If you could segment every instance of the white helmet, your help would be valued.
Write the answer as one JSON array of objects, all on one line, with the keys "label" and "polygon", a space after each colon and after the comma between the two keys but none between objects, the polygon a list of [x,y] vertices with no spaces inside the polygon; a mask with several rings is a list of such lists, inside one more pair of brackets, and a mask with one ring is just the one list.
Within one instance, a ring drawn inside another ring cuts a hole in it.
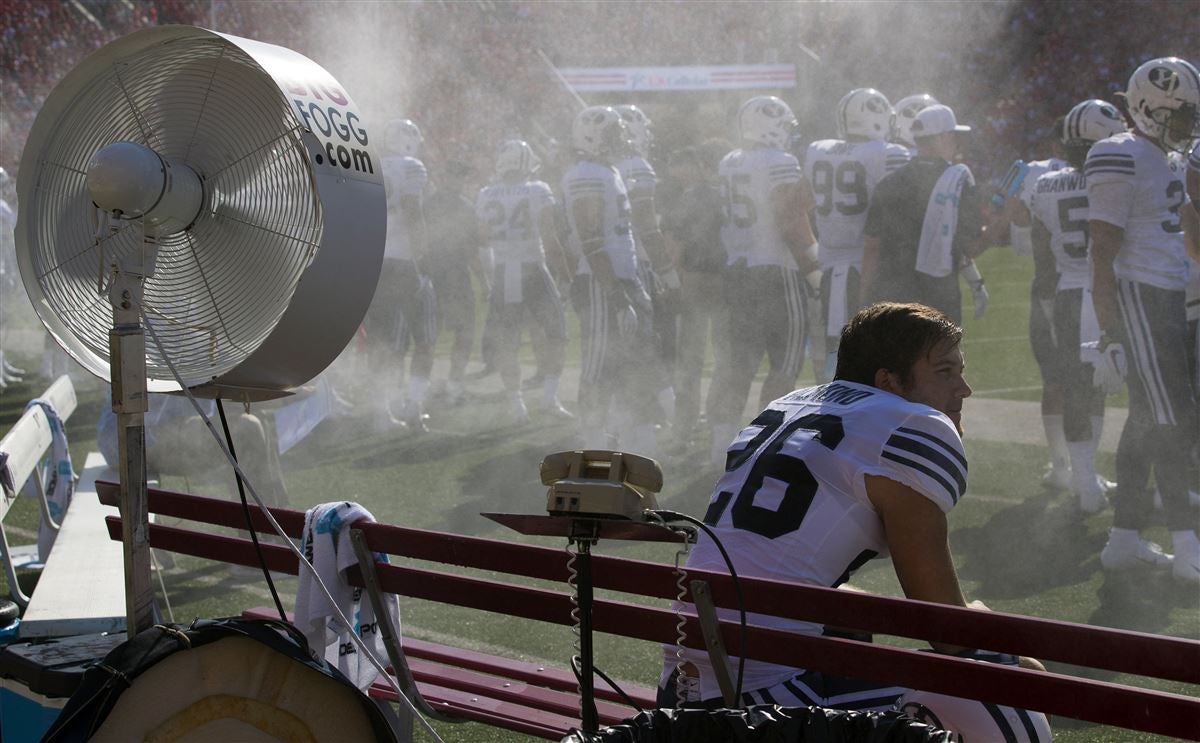
[{"label": "white helmet", "polygon": [[648,116],[636,105],[624,104],[615,107],[618,112],[628,131],[634,151],[646,158],[649,154],[651,144],[653,140],[651,128],[652,123]]},{"label": "white helmet", "polygon": [[395,119],[388,122],[385,132],[385,140],[388,150],[393,154],[416,157],[419,153],[423,138],[417,125],[409,119]]},{"label": "white helmet", "polygon": [[1158,141],[1167,148],[1179,152],[1186,152],[1195,138],[1200,137],[1200,74],[1191,63],[1176,57],[1165,57],[1148,61],[1137,68],[1130,78],[1125,95],[1130,116],[1139,130]]},{"label": "white helmet", "polygon": [[912,125],[918,113],[927,107],[939,104],[939,101],[929,94],[914,94],[904,98],[895,104],[895,112],[893,136],[897,141],[909,147],[915,147],[915,141],[911,132]]},{"label": "white helmet", "polygon": [[574,121],[572,129],[572,143],[576,149],[590,156],[603,156],[619,153],[627,144],[627,134],[620,115],[612,106],[591,106],[578,113]]},{"label": "white helmet", "polygon": [[1046,714],[1039,712],[918,690],[910,690],[901,697],[896,705],[903,714],[954,734],[952,739],[966,743],[976,743],[988,741],[1014,741],[1018,743],[1052,743],[1053,737]]},{"label": "white helmet", "polygon": [[889,101],[883,94],[872,88],[859,88],[847,93],[840,101],[837,108],[837,124],[839,137],[844,139],[850,136],[860,137],[872,140],[884,141],[890,136],[895,114]]},{"label": "white helmet", "polygon": [[501,176],[510,172],[515,172],[524,177],[530,176],[540,168],[541,161],[524,140],[509,140],[502,143],[498,149],[496,164],[496,174]]},{"label": "white helmet", "polygon": [[784,101],[774,96],[757,96],[746,101],[740,108],[737,119],[739,139],[758,143],[777,149],[786,149],[798,125],[792,110]]},{"label": "white helmet", "polygon": [[1073,107],[1063,120],[1062,141],[1064,145],[1088,145],[1128,130],[1123,117],[1114,105],[1099,99],[1091,99],[1082,102]]}]

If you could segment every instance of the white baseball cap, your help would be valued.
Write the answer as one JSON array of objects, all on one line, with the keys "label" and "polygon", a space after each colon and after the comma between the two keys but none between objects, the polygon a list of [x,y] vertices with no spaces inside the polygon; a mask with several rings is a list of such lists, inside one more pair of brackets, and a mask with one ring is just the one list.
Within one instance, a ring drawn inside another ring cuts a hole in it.
[{"label": "white baseball cap", "polygon": [[958,124],[953,110],[947,106],[940,104],[935,104],[922,109],[917,115],[911,127],[911,133],[914,138],[928,137],[948,132],[971,132],[971,127]]}]

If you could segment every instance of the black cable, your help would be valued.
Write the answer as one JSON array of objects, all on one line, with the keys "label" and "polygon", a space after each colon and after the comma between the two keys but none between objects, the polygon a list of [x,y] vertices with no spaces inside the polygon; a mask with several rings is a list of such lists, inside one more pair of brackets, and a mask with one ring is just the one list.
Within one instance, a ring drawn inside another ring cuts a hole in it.
[{"label": "black cable", "polygon": [[718,549],[726,565],[733,583],[738,604],[740,629],[739,634],[739,640],[740,646],[738,655],[739,661],[735,689],[735,702],[741,703],[745,658],[744,654],[747,641],[747,623],[744,596],[737,572],[729,555],[721,542],[709,526],[702,521],[686,514],[667,510],[655,510],[650,512],[665,520],[680,520],[689,522],[699,527],[711,538]]},{"label": "black cable", "polygon": [[[606,674],[598,668],[593,665],[593,672],[608,684],[624,701],[628,705],[633,708],[640,714],[645,710],[634,700],[614,681]],[[582,685],[582,677],[581,658],[578,656],[572,656],[570,663],[573,672],[578,682]]]},{"label": "black cable", "polygon": [[[246,523],[261,568],[281,620],[288,623],[286,614],[269,571],[253,524],[242,477],[240,473],[235,468],[235,477]],[[217,396],[216,401],[217,409],[226,441],[231,456],[236,463],[237,456],[221,398]]]}]

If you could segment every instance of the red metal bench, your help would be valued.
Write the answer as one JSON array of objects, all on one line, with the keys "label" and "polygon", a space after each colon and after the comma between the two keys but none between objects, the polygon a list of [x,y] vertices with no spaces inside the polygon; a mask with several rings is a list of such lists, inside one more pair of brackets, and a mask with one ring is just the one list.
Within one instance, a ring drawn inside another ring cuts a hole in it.
[{"label": "red metal bench", "polygon": [[[1200,685],[1200,642],[1188,640],[743,577],[746,611],[820,622],[864,631],[1027,655],[1050,661]],[[1200,740],[1200,698],[1051,673],[979,663],[943,655],[832,637],[814,637],[753,625],[748,628],[744,656],[996,702],[1113,726]],[[421,695],[439,712],[555,740],[579,724],[576,682],[570,670],[544,668],[498,656],[405,638],[402,645]],[[569,577],[563,550],[375,523],[356,523],[371,550],[401,558],[564,583]],[[570,626],[572,601],[566,592],[413,565],[375,564],[383,591],[520,618]],[[675,642],[678,617],[667,605],[676,596],[676,572],[670,565],[598,555],[591,558],[594,587],[663,600],[657,607],[597,597],[592,616],[595,631],[659,643]],[[155,548],[248,566],[258,565],[250,539],[217,535],[190,528],[152,524],[151,543]],[[240,503],[151,489],[150,512],[211,525],[245,528]],[[736,607],[733,582],[724,574],[688,570],[688,578],[707,580],[717,606]],[[596,684],[600,721],[608,725],[632,714],[615,692]],[[294,555],[282,546],[262,545],[270,569],[295,574],[298,568]],[[289,536],[300,536],[303,512],[271,509]],[[735,653],[740,646],[738,624],[721,622],[724,645]],[[646,687],[624,688],[640,706],[654,707],[654,689]],[[699,623],[692,617],[686,627],[690,647],[704,647]],[[115,501],[115,485],[99,483],[100,498]],[[378,683],[371,694],[394,699],[391,687]],[[265,517],[254,512],[255,530],[269,532]],[[109,518],[110,535],[120,539],[120,519]],[[362,573],[352,568],[350,582],[363,587]],[[273,617],[271,610],[259,609],[253,613]]]}]

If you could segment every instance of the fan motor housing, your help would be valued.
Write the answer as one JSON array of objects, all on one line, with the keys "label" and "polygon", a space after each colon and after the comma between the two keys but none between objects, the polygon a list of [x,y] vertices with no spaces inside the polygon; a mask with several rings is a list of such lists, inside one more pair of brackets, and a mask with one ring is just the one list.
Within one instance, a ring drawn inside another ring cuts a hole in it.
[{"label": "fan motor housing", "polygon": [[[346,90],[321,66],[293,50],[190,26],[160,26],[133,33],[98,50],[65,77],[46,100],[27,141],[18,180],[17,258],[26,289],[42,322],[69,354],[97,376],[110,377],[107,338],[112,308],[98,287],[107,269],[144,251],[143,232],[154,239],[155,266],[146,276],[143,316],[153,332],[147,342],[148,389],[155,393],[180,389],[163,356],[177,368],[183,384],[201,395],[254,402],[280,396],[318,375],[348,344],[364,317],[379,277],[386,227],[386,198],[372,130]],[[97,232],[97,207],[120,214],[110,234]]]}]

